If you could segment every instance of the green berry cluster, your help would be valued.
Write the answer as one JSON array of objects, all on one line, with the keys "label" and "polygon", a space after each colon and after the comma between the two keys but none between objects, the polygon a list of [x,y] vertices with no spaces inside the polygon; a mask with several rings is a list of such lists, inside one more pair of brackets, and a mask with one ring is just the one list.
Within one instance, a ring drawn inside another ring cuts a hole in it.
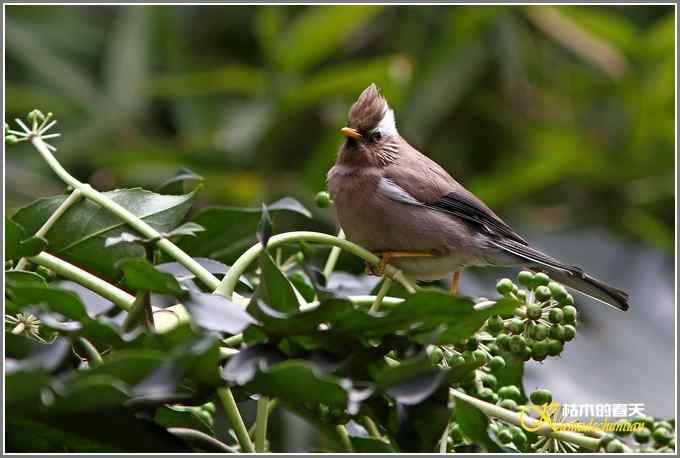
[{"label": "green berry cluster", "polygon": [[623,453],[626,449],[626,438],[631,435],[633,440],[632,446],[633,451],[646,452],[675,452],[675,425],[674,421],[657,420],[650,416],[640,416],[629,420],[624,420],[625,423],[641,424],[645,425],[642,429],[631,432],[628,429],[604,434],[600,439],[600,449],[610,453]]},{"label": "green berry cluster", "polygon": [[512,317],[505,318],[494,316],[488,319],[485,328],[491,335],[495,336],[495,347],[498,351],[512,354],[524,360],[544,361],[548,356],[558,356],[563,350],[564,344],[575,337],[578,314],[572,297],[561,284],[553,281],[545,274],[521,271],[516,279],[520,286],[509,279],[502,279],[497,284],[497,291],[505,296],[516,298],[524,303],[517,309]]}]

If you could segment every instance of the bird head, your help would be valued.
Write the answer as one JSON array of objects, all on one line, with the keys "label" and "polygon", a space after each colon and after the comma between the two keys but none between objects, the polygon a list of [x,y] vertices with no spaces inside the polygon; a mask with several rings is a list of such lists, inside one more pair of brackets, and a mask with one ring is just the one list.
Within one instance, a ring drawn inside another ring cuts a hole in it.
[{"label": "bird head", "polygon": [[395,154],[397,149],[395,141],[398,137],[393,109],[391,109],[375,84],[371,85],[363,91],[349,110],[347,126],[342,128],[340,133],[347,138],[342,150],[355,156],[360,155],[368,159],[372,157],[379,159],[387,159]]}]

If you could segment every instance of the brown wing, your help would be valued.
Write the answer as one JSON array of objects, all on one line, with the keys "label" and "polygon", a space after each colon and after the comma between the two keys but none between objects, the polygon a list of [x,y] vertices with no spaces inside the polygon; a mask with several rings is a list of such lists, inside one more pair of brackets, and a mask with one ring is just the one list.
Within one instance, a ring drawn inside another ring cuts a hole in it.
[{"label": "brown wing", "polygon": [[454,179],[438,164],[416,150],[402,140],[399,159],[385,170],[385,176],[403,189],[410,195],[427,207],[448,213],[477,225],[487,234],[508,238],[522,244],[527,245],[525,240],[481,201]]}]

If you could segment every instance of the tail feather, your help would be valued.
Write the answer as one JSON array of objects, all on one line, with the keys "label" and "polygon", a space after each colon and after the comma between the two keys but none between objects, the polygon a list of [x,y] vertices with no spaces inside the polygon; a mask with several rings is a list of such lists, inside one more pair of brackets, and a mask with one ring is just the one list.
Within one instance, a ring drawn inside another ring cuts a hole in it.
[{"label": "tail feather", "polygon": [[629,306],[628,302],[629,298],[627,293],[611,286],[587,274],[577,267],[564,264],[528,246],[517,243],[511,240],[504,239],[500,240],[490,240],[490,243],[504,252],[519,258],[532,270],[544,272],[554,280],[597,300],[622,311],[628,310]]}]

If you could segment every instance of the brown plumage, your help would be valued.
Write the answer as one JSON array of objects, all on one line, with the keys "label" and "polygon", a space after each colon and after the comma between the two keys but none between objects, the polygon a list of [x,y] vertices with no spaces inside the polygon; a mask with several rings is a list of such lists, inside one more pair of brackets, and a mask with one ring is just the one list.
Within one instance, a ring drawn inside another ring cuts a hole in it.
[{"label": "brown plumage", "polygon": [[628,294],[585,274],[580,268],[567,265],[530,247],[528,243],[480,200],[449,175],[443,168],[408,144],[397,132],[393,113],[375,85],[370,85],[359,97],[349,110],[348,125],[343,131],[347,138],[341,148],[335,166],[328,172],[328,188],[334,200],[339,221],[348,239],[374,252],[429,252],[432,256],[393,258],[389,262],[414,278],[425,280],[438,279],[469,266],[522,266],[547,273],[551,278],[621,310],[628,309]]}]

